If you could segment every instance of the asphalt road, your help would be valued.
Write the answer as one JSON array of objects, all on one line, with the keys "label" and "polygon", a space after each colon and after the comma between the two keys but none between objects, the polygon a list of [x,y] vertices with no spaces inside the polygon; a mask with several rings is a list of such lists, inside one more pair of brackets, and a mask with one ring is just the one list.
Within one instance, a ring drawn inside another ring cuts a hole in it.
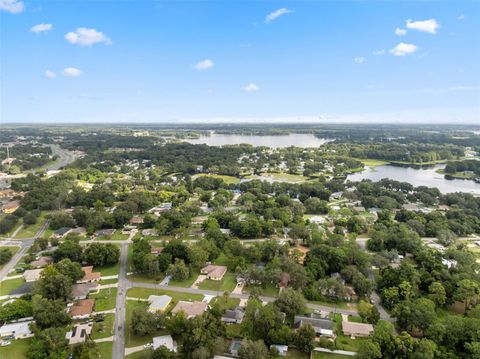
[{"label": "asphalt road", "polygon": [[[138,287],[156,289],[162,289],[174,292],[208,295],[219,296],[223,295],[223,291],[215,291],[181,287],[167,286],[161,286],[157,284],[140,282],[132,282],[128,281],[128,288],[133,287]],[[322,311],[334,312],[342,314],[351,315],[358,315],[357,311],[353,310],[343,309],[338,308],[334,306],[316,305],[318,304],[307,303],[306,306],[311,309]],[[230,293],[230,298],[248,299],[250,294],[240,294]],[[272,302],[276,300],[276,297],[261,296],[260,299],[266,302]]]},{"label": "asphalt road", "polygon": [[122,243],[120,253],[120,265],[118,281],[115,318],[113,347],[112,356],[113,359],[120,359],[124,358],[125,346],[125,331],[126,309],[126,292],[128,288],[128,282],[126,276],[127,261],[128,247],[128,243]]},{"label": "asphalt road", "polygon": [[[47,220],[46,222],[38,231],[33,238],[29,238],[21,240],[14,240],[14,242],[18,244],[21,248],[12,258],[0,271],[0,281],[4,279],[8,274],[10,270],[14,268],[20,260],[26,254],[28,250],[33,244],[35,240],[43,235],[49,224]],[[8,240],[13,242],[13,238]]]}]

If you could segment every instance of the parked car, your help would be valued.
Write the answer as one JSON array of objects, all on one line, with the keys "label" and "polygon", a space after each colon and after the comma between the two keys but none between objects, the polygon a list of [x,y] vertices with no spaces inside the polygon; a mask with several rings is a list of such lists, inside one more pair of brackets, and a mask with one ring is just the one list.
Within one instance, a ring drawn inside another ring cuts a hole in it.
[{"label": "parked car", "polygon": [[7,346],[11,344],[11,341],[2,341],[1,343],[0,341],[0,346],[4,347],[2,346]]}]

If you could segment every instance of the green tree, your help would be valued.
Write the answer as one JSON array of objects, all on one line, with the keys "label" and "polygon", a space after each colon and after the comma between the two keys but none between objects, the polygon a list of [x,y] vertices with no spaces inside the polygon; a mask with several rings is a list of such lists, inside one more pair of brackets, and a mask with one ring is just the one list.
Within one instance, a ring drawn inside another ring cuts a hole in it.
[{"label": "green tree", "polygon": [[303,296],[300,292],[290,288],[287,288],[282,290],[278,298],[275,302],[275,305],[290,318],[293,318],[295,314],[300,313],[305,307],[305,300]]},{"label": "green tree", "polygon": [[9,322],[18,319],[32,316],[33,313],[32,308],[32,302],[22,299],[18,299],[10,303],[0,306],[0,322]]},{"label": "green tree", "polygon": [[26,355],[27,359],[62,359],[68,357],[68,343],[65,337],[65,330],[62,328],[48,328],[35,331],[35,335],[32,340]]},{"label": "green tree", "polygon": [[469,307],[471,301],[478,297],[479,293],[479,284],[474,281],[467,279],[462,279],[458,284],[456,292],[455,290],[454,299],[465,303],[465,313]]},{"label": "green tree", "polygon": [[382,354],[380,347],[377,343],[369,340],[362,343],[362,344],[359,348],[359,349],[358,353],[356,357],[360,359],[380,359],[383,357]]},{"label": "green tree", "polygon": [[32,307],[33,317],[37,325],[41,328],[60,327],[70,323],[71,319],[66,312],[63,302],[59,300],[49,300],[45,298],[40,297],[39,295],[35,295],[32,299]]},{"label": "green tree", "polygon": [[307,324],[308,325],[303,325],[299,328],[295,334],[294,339],[295,346],[301,351],[309,355],[312,351],[315,346],[315,339],[316,335],[315,331],[311,325]]},{"label": "green tree", "polygon": [[2,248],[4,249],[0,249],[0,266],[9,262],[13,255],[13,254],[11,250],[7,248]]},{"label": "green tree", "polygon": [[160,346],[151,353],[150,358],[151,359],[174,359],[176,358],[176,354],[175,353],[164,346]]},{"label": "green tree", "polygon": [[44,298],[51,299],[60,299],[64,300],[69,297],[72,287],[72,281],[70,277],[68,277],[57,270],[54,265],[48,265],[42,272],[39,280],[35,284],[34,288],[34,292],[41,294]]},{"label": "green tree", "polygon": [[429,299],[433,301],[436,305],[438,307],[442,307],[446,302],[446,292],[444,286],[439,282],[434,282],[429,286],[428,290],[429,294],[428,295]]},{"label": "green tree", "polygon": [[182,281],[187,280],[190,276],[190,271],[183,260],[179,259],[177,259],[174,264],[172,264],[168,267],[167,271],[167,275],[169,275],[175,280]]},{"label": "green tree", "polygon": [[70,259],[66,258],[64,259],[63,259],[59,262],[54,264],[55,269],[62,274],[70,278],[71,282],[74,283],[78,280],[82,278],[85,274],[80,264],[76,262],[72,262]]},{"label": "green tree", "polygon": [[246,339],[243,340],[240,348],[238,351],[238,355],[240,359],[267,359],[269,356],[269,352],[266,346],[262,340],[253,341]]},{"label": "green tree", "polygon": [[130,325],[135,335],[142,336],[153,334],[157,328],[157,324],[156,317],[154,314],[148,312],[143,308],[135,308],[132,313],[132,317]]}]

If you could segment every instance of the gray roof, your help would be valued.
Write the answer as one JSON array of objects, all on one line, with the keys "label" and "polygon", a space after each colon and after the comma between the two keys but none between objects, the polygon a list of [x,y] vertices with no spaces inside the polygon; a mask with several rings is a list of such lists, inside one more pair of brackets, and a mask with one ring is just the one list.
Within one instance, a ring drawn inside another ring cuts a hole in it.
[{"label": "gray roof", "polygon": [[333,330],[333,321],[329,319],[321,318],[314,318],[306,316],[302,316],[298,315],[294,317],[294,323],[296,327],[298,327],[304,324],[309,324],[315,329],[317,328],[327,330]]},{"label": "gray roof", "polygon": [[34,282],[25,282],[19,287],[12,290],[9,294],[12,295],[22,295],[31,293]]}]

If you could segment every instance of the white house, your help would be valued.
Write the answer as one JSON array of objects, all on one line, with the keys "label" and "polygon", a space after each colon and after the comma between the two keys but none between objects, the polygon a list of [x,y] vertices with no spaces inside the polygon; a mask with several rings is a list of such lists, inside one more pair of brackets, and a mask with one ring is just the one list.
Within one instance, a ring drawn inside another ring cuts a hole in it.
[{"label": "white house", "polygon": [[177,347],[175,344],[171,335],[163,335],[165,336],[154,337],[153,340],[153,348],[154,350],[160,347],[160,346],[164,346],[169,350],[175,352],[177,351]]},{"label": "white house", "polygon": [[30,329],[29,325],[35,321],[21,321],[23,322],[18,322],[6,324],[0,327],[0,337],[12,337],[15,339],[21,339],[28,338],[34,336]]}]

